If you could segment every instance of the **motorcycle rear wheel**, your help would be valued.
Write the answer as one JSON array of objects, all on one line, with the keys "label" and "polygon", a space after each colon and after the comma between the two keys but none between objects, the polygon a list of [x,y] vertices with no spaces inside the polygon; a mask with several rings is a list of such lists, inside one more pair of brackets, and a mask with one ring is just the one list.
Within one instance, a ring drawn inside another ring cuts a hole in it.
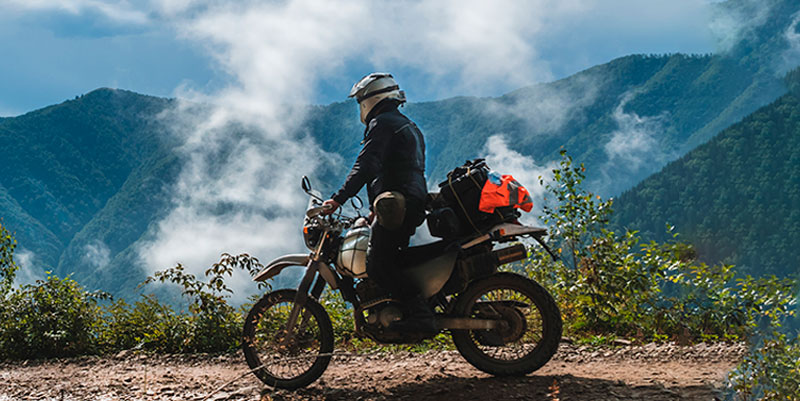
[{"label": "motorcycle rear wheel", "polygon": [[250,310],[244,324],[242,346],[245,358],[251,369],[257,369],[253,372],[261,381],[270,386],[285,389],[295,389],[309,385],[321,376],[329,364],[334,345],[334,335],[329,316],[321,305],[311,298],[307,298],[304,306],[301,310],[292,336],[287,337],[285,329],[289,314],[294,304],[296,290],[280,290],[264,295]]},{"label": "motorcycle rear wheel", "polygon": [[472,283],[465,292],[458,296],[454,309],[456,315],[488,319],[498,319],[505,322],[503,327],[490,330],[453,330],[452,335],[454,343],[459,352],[470,364],[487,373],[497,376],[516,376],[528,374],[540,368],[548,362],[556,352],[562,333],[562,321],[559,309],[551,295],[537,283],[522,276],[510,273],[498,273]]}]

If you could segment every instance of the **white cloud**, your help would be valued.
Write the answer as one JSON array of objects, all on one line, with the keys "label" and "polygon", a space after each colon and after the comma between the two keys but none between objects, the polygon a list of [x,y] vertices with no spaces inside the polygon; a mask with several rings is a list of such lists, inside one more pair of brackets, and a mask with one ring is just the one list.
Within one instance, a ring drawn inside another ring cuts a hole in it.
[{"label": "white cloud", "polygon": [[[655,135],[663,130],[663,122],[666,118],[666,114],[655,116],[640,116],[634,112],[624,113],[624,107],[635,96],[631,93],[627,93],[614,110],[613,117],[619,128],[611,134],[611,138],[604,148],[606,154],[611,161],[621,161],[632,170],[636,170],[653,160],[653,152],[659,149],[658,142]],[[658,155],[656,159],[662,158]]]},{"label": "white cloud", "polygon": [[761,0],[742,0],[735,2],[726,2],[718,4],[709,23],[709,26],[713,33],[717,41],[717,51],[723,53],[729,51],[738,43],[742,40],[749,38],[753,33],[754,28],[764,24],[769,15],[772,4]]},{"label": "white cloud", "polygon": [[15,284],[18,285],[34,284],[38,280],[44,280],[44,272],[38,267],[36,255],[31,251],[24,248],[18,248],[15,253],[14,257],[15,261],[19,267],[15,279]]},{"label": "white cloud", "polygon": [[432,80],[454,81],[460,92],[472,93],[493,84],[516,87],[553,79],[550,69],[537,50],[536,36],[548,28],[552,21],[576,14],[582,10],[582,1],[509,1],[451,0],[435,2],[415,2],[395,3],[387,8],[381,3],[370,2],[371,23],[360,34],[373,39],[366,43],[370,62],[380,68],[401,65],[424,71],[429,74]]},{"label": "white cloud", "polygon": [[488,138],[484,148],[486,153],[485,159],[488,166],[493,170],[503,175],[507,174],[511,175],[528,190],[531,195],[534,205],[533,211],[529,213],[523,213],[521,220],[533,224],[540,224],[536,217],[536,213],[540,211],[545,191],[539,180],[546,182],[552,180],[552,169],[556,166],[556,162],[551,162],[544,166],[540,166],[530,157],[524,155],[510,148],[502,134],[495,134]]},{"label": "white cloud", "polygon": [[[180,97],[186,99],[176,110],[164,116],[164,122],[185,142],[179,150],[186,161],[174,190],[174,208],[158,225],[152,240],[141,245],[139,253],[149,272],[164,269],[181,263],[198,276],[224,252],[235,253],[246,252],[265,261],[287,252],[303,252],[301,224],[307,197],[299,188],[301,175],[312,175],[338,161],[339,157],[326,154],[305,134],[296,130],[303,119],[306,104],[319,77],[329,75],[341,66],[341,54],[345,53],[354,33],[351,27],[364,16],[354,3],[321,3],[306,1],[291,1],[281,3],[209,4],[193,8],[187,3],[164,3],[162,9],[171,15],[178,30],[185,38],[204,43],[223,69],[235,79],[233,84],[217,93],[208,94],[185,90]],[[239,294],[248,290],[249,278],[240,273],[231,280],[231,286]]]},{"label": "white cloud", "polygon": [[586,73],[573,78],[573,83],[567,89],[557,89],[550,85],[538,85],[524,90],[524,94],[517,94],[489,100],[483,112],[487,117],[508,116],[518,121],[524,121],[527,125],[527,132],[532,135],[544,135],[558,133],[567,122],[580,120],[585,117],[580,113],[587,107],[594,104],[600,91],[600,81],[590,74]]},{"label": "white cloud", "polygon": [[110,250],[107,245],[100,241],[92,241],[84,246],[84,253],[82,257],[82,261],[97,269],[105,268],[110,263]]},{"label": "white cloud", "polygon": [[668,115],[666,112],[653,116],[641,116],[634,112],[625,112],[625,107],[636,95],[635,91],[624,94],[616,107],[612,116],[617,124],[617,129],[610,134],[610,140],[603,146],[608,161],[600,167],[601,178],[592,183],[592,187],[601,192],[613,192],[618,190],[615,186],[615,177],[619,170],[625,170],[630,173],[649,172],[648,168],[654,165],[662,165],[674,158],[674,154],[666,150],[666,146],[660,142],[659,134],[665,130]]},{"label": "white cloud", "polygon": [[136,7],[142,7],[142,4],[133,4],[126,0],[116,1],[84,0],[0,0],[0,7],[4,7],[11,10],[28,11],[45,11],[54,10],[76,15],[89,11],[97,12],[109,19],[120,23],[137,24],[137,25],[149,22],[149,18],[146,12],[139,11]]},{"label": "white cloud", "polygon": [[781,64],[778,70],[778,74],[784,74],[790,70],[800,66],[800,33],[797,32],[800,27],[800,11],[793,16],[793,20],[789,27],[785,31],[783,35],[788,45],[788,49],[781,55]]}]

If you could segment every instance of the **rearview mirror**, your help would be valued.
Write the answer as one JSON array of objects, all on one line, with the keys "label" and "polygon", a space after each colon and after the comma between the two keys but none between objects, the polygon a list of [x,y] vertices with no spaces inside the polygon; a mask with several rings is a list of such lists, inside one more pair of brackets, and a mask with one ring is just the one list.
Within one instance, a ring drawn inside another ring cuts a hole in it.
[{"label": "rearview mirror", "polygon": [[363,202],[360,197],[357,195],[350,199],[351,205],[354,209],[358,210],[362,208],[363,206]]},{"label": "rearview mirror", "polygon": [[310,193],[311,190],[311,186],[310,181],[307,176],[303,176],[301,182],[301,186],[305,193]]}]

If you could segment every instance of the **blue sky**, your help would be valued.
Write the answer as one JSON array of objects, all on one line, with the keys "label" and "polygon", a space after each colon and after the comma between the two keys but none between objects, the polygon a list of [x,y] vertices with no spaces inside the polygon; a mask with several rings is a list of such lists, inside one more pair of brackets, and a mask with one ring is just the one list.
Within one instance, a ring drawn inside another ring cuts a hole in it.
[{"label": "blue sky", "polygon": [[[525,85],[554,80],[621,56],[636,53],[707,53],[715,51],[717,42],[710,26],[713,16],[709,0],[636,1],[630,0],[551,0],[494,2],[490,9],[482,2],[457,1],[427,2],[395,2],[386,7],[363,1],[342,1],[346,13],[328,18],[312,15],[308,21],[283,19],[324,7],[325,2],[308,0],[224,2],[180,0],[122,1],[77,0],[0,0],[0,112],[0,116],[16,115],[65,100],[100,87],[115,87],[158,96],[180,96],[187,92],[212,95],[231,86],[268,90],[274,86],[261,80],[305,80],[303,94],[292,101],[327,103],[344,99],[353,81],[374,70],[393,71],[413,102],[459,95],[495,96]],[[260,61],[247,60],[248,47],[261,47],[260,39],[270,44]],[[264,37],[237,38],[237,29],[250,32],[248,23],[266,29]],[[296,25],[298,35],[319,40],[311,46],[291,36]],[[329,40],[332,53],[316,56]],[[270,69],[284,58],[290,67]],[[280,26],[272,30],[260,26],[263,19],[266,25]],[[268,78],[250,79],[258,73]],[[292,77],[291,68],[296,68],[297,77]]]}]

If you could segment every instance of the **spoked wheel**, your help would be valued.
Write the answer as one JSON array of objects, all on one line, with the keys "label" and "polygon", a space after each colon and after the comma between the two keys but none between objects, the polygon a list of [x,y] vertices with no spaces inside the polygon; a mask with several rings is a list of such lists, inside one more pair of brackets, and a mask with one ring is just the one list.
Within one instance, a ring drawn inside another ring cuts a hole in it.
[{"label": "spoked wheel", "polygon": [[287,336],[286,328],[288,319],[293,306],[296,290],[281,290],[267,294],[258,301],[249,312],[244,325],[242,346],[246,360],[251,369],[260,368],[253,372],[261,381],[270,386],[287,389],[294,389],[308,385],[320,377],[329,364],[334,342],[332,326],[329,317],[322,306],[309,297],[301,310],[292,334]]},{"label": "spoked wheel", "polygon": [[470,364],[483,371],[498,376],[525,375],[538,369],[548,362],[557,350],[562,331],[562,319],[557,306],[551,295],[537,283],[522,276],[510,273],[499,273],[475,282],[462,294],[458,296],[454,311],[460,316],[468,316],[476,318],[502,321],[498,328],[487,330],[453,330],[452,334],[454,343],[461,354]]}]

